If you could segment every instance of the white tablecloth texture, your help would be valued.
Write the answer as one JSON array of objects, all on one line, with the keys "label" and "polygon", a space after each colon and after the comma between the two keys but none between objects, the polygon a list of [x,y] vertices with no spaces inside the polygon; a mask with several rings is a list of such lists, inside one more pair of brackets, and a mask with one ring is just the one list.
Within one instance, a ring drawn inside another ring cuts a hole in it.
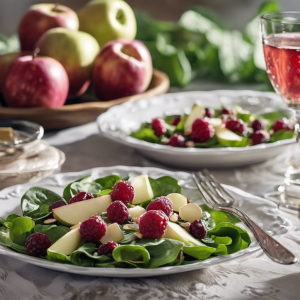
[{"label": "white tablecloth texture", "polygon": [[[62,299],[78,300],[111,299],[133,300],[176,299],[218,299],[235,300],[266,299],[275,300],[288,299],[295,300],[300,299],[300,263],[292,265],[281,265],[273,262],[260,250],[255,252],[225,263],[201,270],[175,275],[164,276],[153,278],[120,279],[116,278],[94,277],[64,273],[45,269],[24,263],[20,261],[0,255],[0,300],[30,299],[39,300]],[[144,158],[132,149],[107,140],[99,136],[96,122],[82,126],[47,134],[45,140],[65,152],[66,156],[66,161],[62,168],[62,172],[79,171],[95,167],[119,165],[146,166],[154,166],[169,169],[168,167],[159,165]],[[261,196],[266,192],[272,190],[275,185],[282,183],[288,157],[298,149],[296,145],[286,149],[282,155],[265,163],[237,169],[211,169],[212,173],[223,183],[235,186],[253,194]],[[297,215],[282,212],[283,215],[291,220],[293,224],[292,230],[287,235],[277,238],[280,242],[293,251],[300,261],[300,221]]]}]

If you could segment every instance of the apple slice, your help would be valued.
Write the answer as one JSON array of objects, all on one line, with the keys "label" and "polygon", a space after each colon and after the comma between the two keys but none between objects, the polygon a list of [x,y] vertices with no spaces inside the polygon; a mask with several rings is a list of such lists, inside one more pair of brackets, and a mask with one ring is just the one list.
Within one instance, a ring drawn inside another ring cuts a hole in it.
[{"label": "apple slice", "polygon": [[132,204],[138,204],[148,200],[152,199],[154,196],[151,185],[149,181],[148,175],[142,175],[135,177],[131,182],[131,183],[135,190],[135,196],[133,200]]},{"label": "apple slice", "polygon": [[235,133],[224,127],[219,127],[215,128],[216,132],[216,136],[219,143],[221,145],[225,147],[244,147],[248,145],[248,139],[244,137],[240,136]]},{"label": "apple slice", "polygon": [[129,219],[137,218],[142,215],[142,214],[146,212],[146,211],[143,207],[139,206],[137,206],[135,207],[127,209],[129,210]]},{"label": "apple slice", "polygon": [[215,128],[220,127],[222,124],[222,119],[218,118],[208,118],[207,121]]},{"label": "apple slice", "polygon": [[70,231],[59,239],[52,245],[48,248],[48,250],[60,253],[65,255],[69,255],[78,248],[82,240],[80,235],[79,228]]},{"label": "apple slice", "polygon": [[205,110],[203,106],[201,105],[194,105],[190,114],[187,118],[184,124],[184,129],[185,131],[191,128],[194,122],[197,118],[203,118],[205,115]]},{"label": "apple slice", "polygon": [[179,215],[182,220],[190,222],[190,223],[196,220],[200,220],[202,217],[202,210],[197,204],[193,203],[189,203],[179,208]]},{"label": "apple slice", "polygon": [[107,208],[112,202],[110,195],[102,196],[74,203],[53,209],[53,217],[60,222],[65,225],[70,226],[78,224],[80,222],[82,222],[95,214],[105,212]]},{"label": "apple slice", "polygon": [[124,235],[119,226],[117,223],[110,224],[107,228],[106,234],[100,239],[100,241],[102,244],[106,243],[110,241],[113,241],[117,243],[123,240],[124,239]]},{"label": "apple slice", "polygon": [[178,193],[172,193],[166,196],[168,198],[172,201],[173,205],[173,211],[174,211],[178,212],[180,207],[181,207],[187,204],[187,198],[184,196]]},{"label": "apple slice", "polygon": [[173,239],[184,242],[187,246],[203,246],[203,244],[192,236],[184,229],[179,225],[175,223],[169,222],[166,232],[163,234],[162,238],[168,238]]}]

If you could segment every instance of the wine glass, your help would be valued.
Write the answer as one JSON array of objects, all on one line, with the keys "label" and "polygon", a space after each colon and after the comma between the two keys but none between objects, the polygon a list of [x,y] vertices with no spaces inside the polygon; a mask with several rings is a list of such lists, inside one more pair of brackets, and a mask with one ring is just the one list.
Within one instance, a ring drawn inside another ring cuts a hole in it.
[{"label": "wine glass", "polygon": [[[295,130],[297,137],[297,143],[300,139],[300,12],[280,12],[276,13],[268,13],[261,16],[261,28],[264,54],[268,76],[277,94],[279,94],[288,106],[294,115],[296,122]],[[287,184],[300,184],[300,153],[296,161],[292,161],[285,175]]]}]

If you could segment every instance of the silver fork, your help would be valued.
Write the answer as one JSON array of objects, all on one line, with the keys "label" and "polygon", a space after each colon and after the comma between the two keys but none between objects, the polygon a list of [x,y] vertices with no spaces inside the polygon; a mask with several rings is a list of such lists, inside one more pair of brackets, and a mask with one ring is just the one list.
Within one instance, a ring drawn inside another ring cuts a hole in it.
[{"label": "silver fork", "polygon": [[199,191],[202,196],[204,201],[210,208],[221,211],[228,212],[234,215],[240,219],[252,232],[254,236],[264,252],[274,261],[281,264],[292,264],[297,262],[298,260],[295,255],[283,246],[267,233],[245,213],[239,209],[233,206],[234,204],[234,200],[229,194],[221,185],[214,176],[210,174],[207,170],[204,170],[203,173],[199,172],[193,173],[192,175],[195,182]]}]

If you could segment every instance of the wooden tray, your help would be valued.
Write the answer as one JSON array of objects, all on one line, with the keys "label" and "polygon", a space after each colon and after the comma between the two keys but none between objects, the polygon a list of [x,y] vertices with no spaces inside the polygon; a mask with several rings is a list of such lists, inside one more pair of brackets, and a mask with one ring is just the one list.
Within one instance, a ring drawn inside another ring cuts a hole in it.
[{"label": "wooden tray", "polygon": [[83,103],[66,105],[61,107],[53,108],[20,108],[0,107],[0,119],[21,119],[35,122],[41,125],[47,130],[62,129],[85,124],[96,120],[97,117],[111,107],[118,104],[129,101],[135,101],[143,98],[147,98],[165,93],[169,87],[169,79],[166,74],[158,70],[154,70],[152,79],[148,89],[143,93],[136,95],[117,99],[109,101],[87,102]]}]

